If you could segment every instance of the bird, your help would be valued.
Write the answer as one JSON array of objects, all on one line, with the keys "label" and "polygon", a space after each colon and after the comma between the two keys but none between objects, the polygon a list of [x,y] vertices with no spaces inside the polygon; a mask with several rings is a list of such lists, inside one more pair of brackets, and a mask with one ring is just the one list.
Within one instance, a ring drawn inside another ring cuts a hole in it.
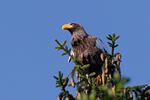
[{"label": "bird", "polygon": [[[95,72],[97,76],[98,75],[102,73],[102,66],[104,62],[100,56],[103,53],[107,52],[106,46],[104,44],[101,39],[100,39],[95,36],[94,36],[87,34],[83,27],[79,24],[75,23],[71,23],[67,24],[64,24],[62,27],[63,30],[68,30],[71,34],[71,40],[70,40],[72,48],[71,53],[71,55],[76,56],[80,62],[84,65],[88,64],[91,66],[88,69],[84,70],[84,72],[85,74],[89,74],[93,72]],[[70,62],[71,60],[71,56],[68,60]]]}]

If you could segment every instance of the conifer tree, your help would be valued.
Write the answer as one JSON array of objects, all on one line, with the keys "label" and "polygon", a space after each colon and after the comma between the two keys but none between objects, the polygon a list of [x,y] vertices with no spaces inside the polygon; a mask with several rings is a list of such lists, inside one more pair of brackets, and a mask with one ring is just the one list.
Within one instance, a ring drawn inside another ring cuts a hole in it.
[{"label": "conifer tree", "polygon": [[[107,42],[108,44],[111,49],[111,54],[107,53],[102,53],[100,56],[104,63],[102,67],[102,74],[95,77],[95,73],[93,72],[88,75],[84,75],[83,73],[83,69],[84,70],[90,66],[89,64],[85,65],[82,65],[80,61],[75,57],[70,54],[71,49],[69,49],[66,45],[66,40],[62,43],[61,43],[56,39],[55,38],[55,42],[59,45],[55,47],[57,51],[58,50],[63,50],[64,52],[62,55],[62,56],[67,55],[69,55],[73,61],[75,65],[68,75],[67,76],[63,76],[63,72],[59,71],[57,76],[53,75],[56,80],[56,87],[59,87],[61,90],[57,98],[57,100],[150,100],[150,86],[147,85],[147,84],[135,86],[129,86],[125,87],[125,85],[128,81],[129,83],[129,78],[122,77],[121,74],[120,66],[121,60],[121,54],[115,52],[115,48],[118,47],[118,44],[116,44],[116,40],[120,37],[113,33],[112,35],[108,34],[107,38],[109,42]],[[75,96],[71,94],[70,94],[69,90],[66,89],[66,87],[70,87],[71,85],[74,89],[75,88],[76,95]]]}]

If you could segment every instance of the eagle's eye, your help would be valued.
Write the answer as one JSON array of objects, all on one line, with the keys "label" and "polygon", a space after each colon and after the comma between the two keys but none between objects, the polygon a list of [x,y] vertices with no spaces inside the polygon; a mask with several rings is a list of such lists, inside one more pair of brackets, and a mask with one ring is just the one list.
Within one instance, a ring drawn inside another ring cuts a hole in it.
[{"label": "eagle's eye", "polygon": [[69,24],[73,26],[73,28],[79,28],[80,26],[80,25],[75,23],[71,23]]},{"label": "eagle's eye", "polygon": [[74,27],[77,25],[73,23],[69,24],[72,25]]}]

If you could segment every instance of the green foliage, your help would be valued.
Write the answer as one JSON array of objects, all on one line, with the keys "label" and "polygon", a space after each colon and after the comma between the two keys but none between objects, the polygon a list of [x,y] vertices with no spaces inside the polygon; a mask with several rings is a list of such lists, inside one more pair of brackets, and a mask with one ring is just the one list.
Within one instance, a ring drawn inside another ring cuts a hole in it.
[{"label": "green foliage", "polygon": [[112,42],[110,43],[111,42],[107,42],[108,44],[112,49],[112,56],[114,56],[114,49],[118,46],[120,45],[116,44],[116,40],[120,37],[118,36],[116,36],[114,32],[112,36],[109,34],[108,35],[106,38]]},{"label": "green foliage", "polygon": [[[85,65],[82,64],[77,58],[77,57],[71,55],[70,53],[71,49],[68,49],[67,45],[66,47],[66,40],[62,43],[61,43],[57,40],[55,40],[58,45],[56,48],[56,50],[63,50],[62,56],[65,55],[69,55],[75,64],[75,65],[71,72],[64,78],[63,79],[63,74],[60,70],[58,76],[58,77],[54,75],[54,77],[56,80],[56,87],[59,87],[61,90],[57,98],[57,100],[133,100],[133,98],[136,100],[150,100],[150,86],[145,85],[133,86],[132,87],[130,86],[125,87],[125,84],[129,82],[131,80],[128,78],[122,77],[121,74],[120,68],[121,54],[119,53],[114,52],[114,49],[119,46],[116,44],[116,40],[120,37],[118,36],[116,36],[114,32],[111,36],[109,33],[107,37],[106,38],[111,42],[108,42],[108,44],[111,48],[111,54],[107,53],[102,54],[100,58],[104,59],[104,63],[102,67],[102,73],[95,77],[96,73],[94,72],[90,73],[89,75],[85,75],[83,71],[91,66],[89,64]],[[69,86],[76,87],[76,97],[73,97],[66,88],[67,87],[71,87]],[[74,80],[74,76],[76,76],[76,83]],[[70,79],[69,78],[70,75]]]}]

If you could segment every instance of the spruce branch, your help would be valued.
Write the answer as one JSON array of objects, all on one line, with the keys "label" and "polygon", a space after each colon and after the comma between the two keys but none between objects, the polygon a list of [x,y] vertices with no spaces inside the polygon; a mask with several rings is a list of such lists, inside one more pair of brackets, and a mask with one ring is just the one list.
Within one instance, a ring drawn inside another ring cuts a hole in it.
[{"label": "spruce branch", "polygon": [[[102,53],[100,56],[102,60],[104,63],[102,67],[102,73],[100,74],[96,77],[95,76],[96,73],[93,72],[88,74],[88,75],[83,74],[85,69],[89,68],[91,66],[88,64],[84,65],[79,61],[77,57],[71,55],[70,53],[71,49],[69,49],[66,45],[66,40],[62,43],[60,43],[56,38],[55,41],[58,45],[57,47],[54,47],[58,50],[62,50],[65,52],[60,55],[66,55],[70,56],[73,61],[75,65],[74,67],[69,74],[64,78],[63,79],[63,74],[60,70],[58,76],[53,75],[56,80],[56,87],[60,87],[61,91],[58,96],[57,99],[58,100],[103,100],[133,100],[134,97],[137,100],[150,100],[150,86],[146,85],[147,84],[142,85],[132,86],[127,86],[126,88],[125,84],[129,82],[131,80],[128,78],[122,77],[121,74],[120,66],[121,60],[121,54],[119,53],[115,53],[115,48],[119,45],[115,42],[120,38],[114,33],[111,35],[110,33],[106,38],[109,40],[108,45],[110,46],[111,50],[111,54],[107,53]],[[76,97],[70,94],[68,90],[65,88],[69,86],[76,87]],[[70,80],[70,84],[69,81],[69,76],[71,75]],[[76,80],[74,76],[74,74],[76,76]]]}]

